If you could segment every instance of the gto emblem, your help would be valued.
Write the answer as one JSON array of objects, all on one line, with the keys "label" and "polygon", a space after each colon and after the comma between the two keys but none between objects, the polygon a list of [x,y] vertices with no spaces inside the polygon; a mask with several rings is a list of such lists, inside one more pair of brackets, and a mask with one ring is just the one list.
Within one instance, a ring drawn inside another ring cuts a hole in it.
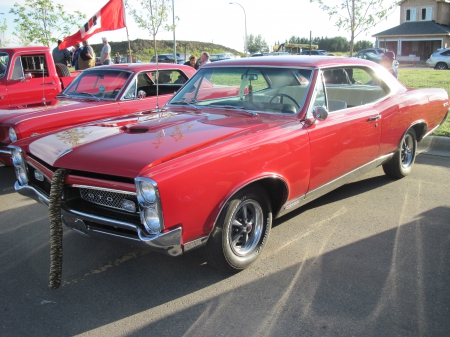
[{"label": "gto emblem", "polygon": [[113,198],[109,197],[107,197],[107,201],[109,202],[113,202]]}]

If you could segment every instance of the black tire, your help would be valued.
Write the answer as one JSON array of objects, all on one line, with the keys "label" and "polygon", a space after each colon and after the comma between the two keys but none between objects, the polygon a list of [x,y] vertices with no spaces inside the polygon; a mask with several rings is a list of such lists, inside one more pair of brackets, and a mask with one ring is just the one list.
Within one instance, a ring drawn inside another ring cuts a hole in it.
[{"label": "black tire", "polygon": [[57,74],[60,77],[70,77],[71,75],[69,70],[67,66],[63,64],[57,63],[56,62],[55,66]]},{"label": "black tire", "polygon": [[413,165],[415,160],[417,148],[417,142],[415,130],[411,128],[403,136],[398,148],[390,161],[386,163],[382,166],[385,173],[388,176],[395,179],[399,179],[404,177],[410,174]]},{"label": "black tire", "polygon": [[436,64],[435,67],[436,70],[446,70],[448,69],[448,65],[447,64],[443,62],[440,62]]},{"label": "black tire", "polygon": [[202,247],[202,252],[208,263],[213,267],[222,271],[236,273],[246,268],[258,258],[267,242],[272,224],[272,215],[268,196],[264,189],[258,188],[247,188],[235,194],[227,203],[222,211],[214,228],[205,246]]}]

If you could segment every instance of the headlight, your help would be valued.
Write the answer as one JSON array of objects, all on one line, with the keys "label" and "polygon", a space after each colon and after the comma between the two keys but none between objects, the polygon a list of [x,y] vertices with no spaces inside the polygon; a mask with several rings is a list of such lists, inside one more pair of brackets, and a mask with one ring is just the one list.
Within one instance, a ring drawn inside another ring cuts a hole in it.
[{"label": "headlight", "polygon": [[14,166],[18,167],[22,165],[23,161],[22,155],[20,150],[16,149],[12,149],[11,153],[12,157],[12,161]]},{"label": "headlight", "polygon": [[19,182],[21,185],[25,185],[29,182],[27,169],[26,168],[25,163],[21,149],[18,147],[13,146],[9,146],[11,149],[11,157],[13,164],[15,168],[16,177]]},{"label": "headlight", "polygon": [[10,127],[9,130],[9,137],[11,142],[13,142],[17,141],[17,135],[13,127]]},{"label": "headlight", "polygon": [[155,188],[151,182],[147,181],[140,181],[140,183],[139,185],[141,194],[145,201],[149,203],[154,203],[156,200],[156,193]]},{"label": "headlight", "polygon": [[147,226],[146,226],[150,233],[155,233],[160,232],[161,229],[159,216],[156,210],[152,208],[146,208],[144,212],[144,219]]},{"label": "headlight", "polygon": [[142,225],[144,226],[146,231],[151,234],[156,234],[160,232],[164,229],[164,224],[159,195],[157,184],[153,180],[146,178],[137,177],[135,179],[136,191],[138,202],[140,216]]},{"label": "headlight", "polygon": [[26,172],[24,168],[20,167],[19,169],[18,167],[16,174],[19,181],[21,185],[25,185],[28,184],[28,177]]}]

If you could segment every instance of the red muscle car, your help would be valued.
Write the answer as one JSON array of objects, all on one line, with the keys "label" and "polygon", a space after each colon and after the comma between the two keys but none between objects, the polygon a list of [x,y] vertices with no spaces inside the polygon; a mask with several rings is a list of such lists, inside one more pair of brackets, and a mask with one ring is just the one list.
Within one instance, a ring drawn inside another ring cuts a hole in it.
[{"label": "red muscle car", "polygon": [[158,65],[159,73],[158,98],[156,95],[157,91],[155,75],[157,68],[156,64],[141,64],[127,64],[106,66],[91,68],[84,71],[53,101],[46,106],[17,109],[0,110],[0,165],[12,165],[10,159],[10,152],[7,146],[16,140],[99,119],[123,115],[142,110],[150,110],[155,108],[157,104],[161,106],[197,71],[193,68],[187,66],[162,64]]},{"label": "red muscle car", "polygon": [[[208,263],[218,269],[236,272],[246,268],[257,259],[267,242],[273,219],[281,216],[352,180],[359,175],[381,165],[388,176],[397,179],[410,174],[416,155],[417,143],[441,124],[449,111],[449,97],[444,89],[407,89],[382,67],[372,62],[353,58],[310,56],[281,56],[220,61],[203,66],[164,107],[160,113],[146,114],[140,113],[117,119],[95,122],[49,135],[18,141],[11,150],[17,177],[14,190],[61,211],[64,224],[78,232],[91,236],[121,240],[175,256],[197,248],[202,249]],[[62,191],[50,196],[51,184],[60,184]]]}]

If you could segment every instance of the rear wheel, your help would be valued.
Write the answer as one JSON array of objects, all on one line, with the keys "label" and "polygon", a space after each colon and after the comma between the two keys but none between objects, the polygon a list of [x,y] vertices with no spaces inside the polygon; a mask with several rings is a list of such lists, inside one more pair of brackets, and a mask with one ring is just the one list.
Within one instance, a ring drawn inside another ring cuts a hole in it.
[{"label": "rear wheel", "polygon": [[56,71],[59,77],[71,77],[70,72],[67,66],[63,64],[57,63],[55,65]]},{"label": "rear wheel", "polygon": [[398,148],[391,160],[383,165],[383,169],[386,175],[393,178],[398,179],[402,178],[406,176],[410,173],[415,160],[416,155],[417,145],[416,135],[414,129],[409,129],[405,134],[402,139]]},{"label": "rear wheel", "polygon": [[444,70],[448,69],[448,65],[447,64],[443,62],[440,62],[436,64],[435,69],[438,70]]},{"label": "rear wheel", "polygon": [[239,192],[230,199],[223,209],[213,230],[205,246],[202,248],[204,256],[209,264],[215,268],[223,271],[232,272],[238,272],[246,268],[258,258],[266,243],[270,232],[272,220],[272,215],[268,197],[266,192],[260,188],[248,188]]}]

